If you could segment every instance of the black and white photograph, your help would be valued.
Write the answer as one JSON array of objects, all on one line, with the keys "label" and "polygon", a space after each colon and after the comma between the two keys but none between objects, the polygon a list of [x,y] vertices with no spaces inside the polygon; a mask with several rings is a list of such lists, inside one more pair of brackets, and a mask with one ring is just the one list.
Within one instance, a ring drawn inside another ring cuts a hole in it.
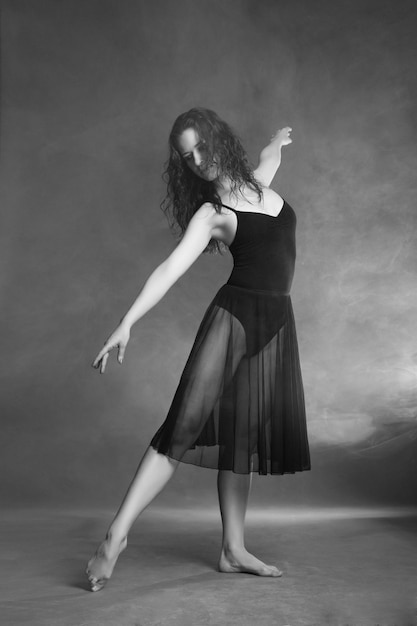
[{"label": "black and white photograph", "polygon": [[407,0],[2,0],[0,7],[0,179],[1,411],[0,624],[13,626],[417,626],[417,1]]}]

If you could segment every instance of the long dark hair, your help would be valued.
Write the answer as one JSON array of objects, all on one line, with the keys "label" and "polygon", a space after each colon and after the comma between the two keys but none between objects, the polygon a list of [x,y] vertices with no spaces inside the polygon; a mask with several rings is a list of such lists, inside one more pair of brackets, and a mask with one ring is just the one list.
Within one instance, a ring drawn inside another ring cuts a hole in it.
[{"label": "long dark hair", "polygon": [[[217,192],[215,183],[211,181],[205,181],[192,172],[178,150],[178,138],[187,129],[191,128],[195,130],[200,139],[204,141],[209,161],[215,161],[220,170],[221,174],[230,178],[232,186],[232,194],[241,191],[243,187],[248,186],[257,192],[260,200],[262,196],[262,187],[256,180],[240,141],[227,123],[222,120],[215,112],[204,108],[193,108],[179,116],[175,121],[169,137],[169,157],[165,165],[164,179],[167,184],[167,194],[161,205],[162,210],[168,215],[171,225],[179,231],[180,237],[184,233],[192,217],[203,203],[208,202],[213,204],[217,212],[221,212],[221,199]],[[218,241],[212,240],[206,249],[211,252],[220,250]]]}]

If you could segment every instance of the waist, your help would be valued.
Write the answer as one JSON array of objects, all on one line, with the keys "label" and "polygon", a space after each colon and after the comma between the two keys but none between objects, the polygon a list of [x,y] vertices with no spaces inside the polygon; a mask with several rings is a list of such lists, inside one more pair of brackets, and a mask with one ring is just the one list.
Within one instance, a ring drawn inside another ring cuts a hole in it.
[{"label": "waist", "polygon": [[281,296],[290,296],[290,290],[268,289],[259,289],[255,287],[247,286],[235,285],[229,278],[228,282],[221,288],[230,287],[237,291],[250,293],[262,295]]},{"label": "waist", "polygon": [[288,255],[281,255],[275,256],[266,254],[262,259],[256,258],[234,258],[234,266],[228,280],[228,284],[239,287],[270,292],[275,292],[279,294],[287,294],[290,292],[294,274],[295,264],[295,257]]}]

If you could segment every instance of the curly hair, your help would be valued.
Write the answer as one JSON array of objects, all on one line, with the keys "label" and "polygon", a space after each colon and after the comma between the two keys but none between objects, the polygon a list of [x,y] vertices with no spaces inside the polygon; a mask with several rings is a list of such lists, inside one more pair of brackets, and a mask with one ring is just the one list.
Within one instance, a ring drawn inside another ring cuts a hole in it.
[{"label": "curly hair", "polygon": [[[241,191],[246,185],[257,192],[260,200],[262,196],[262,189],[260,184],[255,178],[246,154],[239,139],[227,123],[222,120],[215,112],[204,108],[193,108],[178,117],[175,121],[169,137],[169,157],[166,163],[163,177],[167,185],[167,194],[161,205],[162,210],[166,213],[173,228],[183,235],[192,217],[202,204],[206,202],[211,202],[217,212],[221,212],[221,199],[217,191],[215,182],[203,180],[191,171],[178,149],[178,139],[185,130],[191,128],[195,130],[200,139],[204,141],[208,160],[217,164],[223,176],[230,178],[232,194]],[[206,251],[216,252],[222,249],[218,241],[211,240]]]}]

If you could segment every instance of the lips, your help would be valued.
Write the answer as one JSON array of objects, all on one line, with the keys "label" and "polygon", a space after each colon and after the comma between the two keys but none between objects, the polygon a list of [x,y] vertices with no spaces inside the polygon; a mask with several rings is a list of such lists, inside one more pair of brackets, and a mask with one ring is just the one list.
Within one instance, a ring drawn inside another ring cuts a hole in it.
[{"label": "lips", "polygon": [[198,170],[201,176],[209,176],[214,172],[212,171],[216,163],[212,162],[208,164],[206,164]]},{"label": "lips", "polygon": [[198,172],[201,177],[207,177],[209,174],[209,167],[204,167],[206,168],[200,168],[199,167]]}]

